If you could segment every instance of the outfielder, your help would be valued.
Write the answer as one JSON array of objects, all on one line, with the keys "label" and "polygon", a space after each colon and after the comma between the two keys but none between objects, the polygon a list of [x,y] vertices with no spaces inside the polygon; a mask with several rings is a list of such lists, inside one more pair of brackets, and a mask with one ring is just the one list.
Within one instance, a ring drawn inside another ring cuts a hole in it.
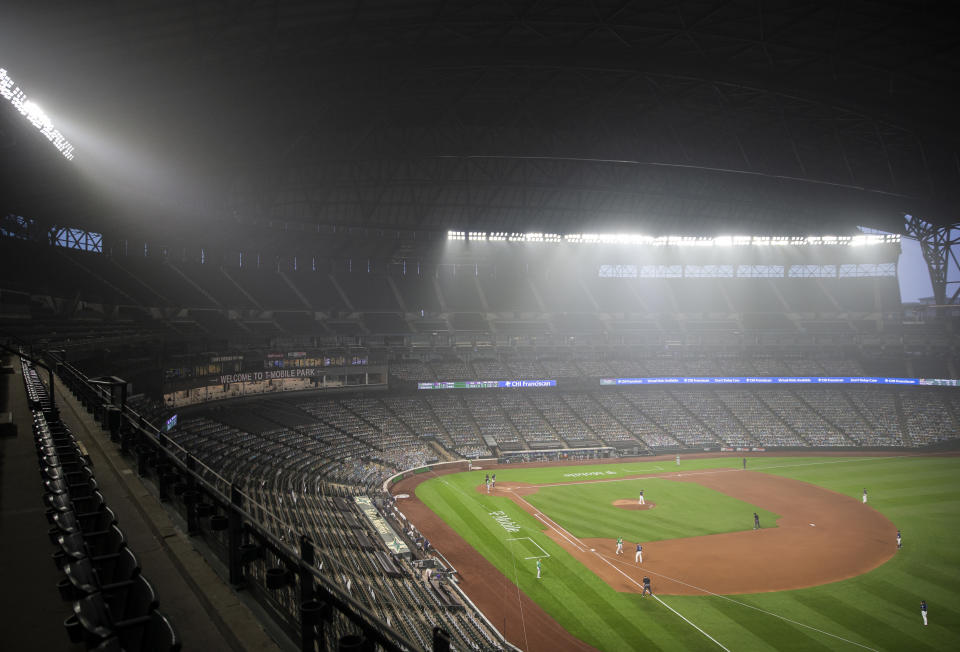
[{"label": "outfielder", "polygon": [[642,546],[639,542],[636,547],[635,559],[635,563],[642,563]]},{"label": "outfielder", "polygon": [[923,622],[924,626],[928,625],[927,605],[925,600],[921,600],[921,605],[920,605]]},{"label": "outfielder", "polygon": [[639,495],[639,502],[640,506],[645,504],[644,495],[644,490],[641,489]]},{"label": "outfielder", "polygon": [[680,457],[678,453],[676,456],[676,465],[679,466],[680,464]]},{"label": "outfielder", "polygon": [[617,540],[617,545],[616,554],[618,555],[623,554],[622,551],[623,541],[622,537],[618,537]]}]

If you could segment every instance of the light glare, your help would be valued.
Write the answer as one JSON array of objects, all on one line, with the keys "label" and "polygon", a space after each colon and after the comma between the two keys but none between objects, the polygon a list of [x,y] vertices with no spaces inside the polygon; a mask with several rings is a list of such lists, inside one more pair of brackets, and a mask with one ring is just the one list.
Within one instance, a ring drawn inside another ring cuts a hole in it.
[{"label": "light glare", "polygon": [[74,147],[53,124],[51,120],[38,104],[28,99],[26,95],[8,74],[6,69],[0,68],[0,95],[11,103],[11,105],[43,134],[66,159],[73,160],[74,156]]}]

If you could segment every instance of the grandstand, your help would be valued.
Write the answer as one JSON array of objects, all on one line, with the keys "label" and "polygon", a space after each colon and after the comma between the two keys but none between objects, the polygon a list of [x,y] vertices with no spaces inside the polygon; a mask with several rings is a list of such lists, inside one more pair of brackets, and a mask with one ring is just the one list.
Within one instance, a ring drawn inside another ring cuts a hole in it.
[{"label": "grandstand", "polygon": [[[80,9],[59,0],[0,25],[0,42],[17,45],[0,62],[0,341],[23,382],[8,384],[30,406],[22,415],[0,408],[0,425],[30,430],[41,446],[78,446],[42,473],[89,475],[81,445],[71,439],[52,397],[61,391],[85,428],[139,484],[137,513],[164,513],[220,573],[216,588],[252,607],[279,649],[509,650],[524,643],[493,621],[460,584],[470,584],[405,516],[388,489],[391,479],[414,470],[463,468],[470,463],[567,462],[709,452],[925,452],[955,446],[960,432],[960,325],[955,213],[959,198],[955,26],[935,9],[906,15],[901,3],[171,3],[162,8]],[[168,651],[204,646],[194,621],[172,617],[145,566],[137,599],[103,590],[130,569],[67,594],[77,615],[104,593],[108,609],[67,629],[87,649]],[[88,519],[93,478],[57,509],[81,515],[87,531],[72,550],[81,565],[121,552],[94,547],[119,500],[106,495]],[[905,301],[907,245],[923,251],[933,299],[923,304]],[[234,630],[215,596],[194,594],[210,629]],[[70,16],[70,29],[54,29],[53,16]],[[901,43],[934,44],[904,56]],[[16,600],[0,601],[16,623]]]}]

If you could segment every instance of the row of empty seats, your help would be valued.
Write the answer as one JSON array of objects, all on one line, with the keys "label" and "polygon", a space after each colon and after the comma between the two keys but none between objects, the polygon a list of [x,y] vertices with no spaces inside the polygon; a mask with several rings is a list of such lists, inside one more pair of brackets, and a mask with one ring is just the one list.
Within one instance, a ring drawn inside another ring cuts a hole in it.
[{"label": "row of empty seats", "polygon": [[[369,444],[375,434],[367,430],[369,423],[344,414],[344,410],[372,411],[370,422],[382,421],[389,440],[391,415],[384,405],[374,407],[360,399],[350,399],[330,410],[327,423],[322,406],[317,406],[318,424],[263,431],[255,435],[206,418],[188,418],[174,434],[176,441],[221,475],[242,486],[242,495],[253,514],[283,541],[293,544],[301,533],[315,543],[316,565],[329,580],[343,589],[382,620],[424,648],[428,648],[433,625],[450,633],[458,649],[497,649],[496,634],[461,602],[451,604],[449,590],[436,588],[412,562],[389,554],[353,504],[354,495],[381,495],[380,481],[394,469],[369,460],[379,452]],[[273,593],[278,602],[293,611],[296,605],[294,590],[288,586]],[[252,563],[251,574],[266,573],[274,562],[268,558]],[[347,428],[360,428],[358,435],[337,439]],[[333,625],[339,634],[350,631],[347,623]]]},{"label": "row of empty seats", "polygon": [[58,586],[61,597],[72,604],[72,613],[64,623],[71,642],[84,644],[86,648],[103,652],[177,652],[181,644],[169,620],[158,610],[159,602],[151,583],[143,576],[136,556],[129,548],[124,534],[100,490],[86,451],[62,421],[33,365],[23,358],[22,368],[28,399],[33,415],[33,430],[45,492],[43,498],[50,527],[48,534],[54,546],[53,560],[64,575]]}]

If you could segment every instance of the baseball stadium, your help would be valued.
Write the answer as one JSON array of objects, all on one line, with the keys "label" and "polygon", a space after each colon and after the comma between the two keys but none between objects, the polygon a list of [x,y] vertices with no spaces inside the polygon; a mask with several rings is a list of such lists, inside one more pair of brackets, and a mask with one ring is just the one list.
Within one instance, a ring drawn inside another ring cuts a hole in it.
[{"label": "baseball stadium", "polygon": [[54,0],[4,7],[0,26],[0,543],[4,650],[401,652],[943,650],[960,648],[960,389],[960,164],[958,19],[946,7],[894,2],[736,2],[380,0],[70,3]]}]

